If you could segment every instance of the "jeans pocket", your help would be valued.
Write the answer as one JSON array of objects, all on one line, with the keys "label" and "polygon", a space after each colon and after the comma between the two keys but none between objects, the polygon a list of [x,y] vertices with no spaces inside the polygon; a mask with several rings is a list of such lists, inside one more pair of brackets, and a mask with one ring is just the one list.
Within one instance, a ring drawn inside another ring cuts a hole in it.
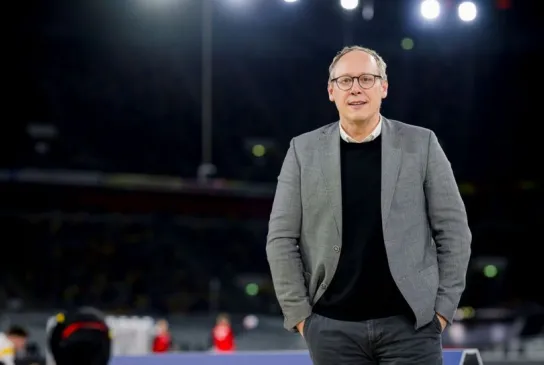
[{"label": "jeans pocket", "polygon": [[302,332],[303,337],[307,339],[309,326],[312,318],[314,314],[313,313],[304,320],[303,329],[302,327],[303,334]]}]

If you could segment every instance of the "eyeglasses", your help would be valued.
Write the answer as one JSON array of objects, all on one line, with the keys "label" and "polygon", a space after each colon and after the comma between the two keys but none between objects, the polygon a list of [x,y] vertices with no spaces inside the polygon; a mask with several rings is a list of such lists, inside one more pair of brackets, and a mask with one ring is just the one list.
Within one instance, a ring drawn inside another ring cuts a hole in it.
[{"label": "eyeglasses", "polygon": [[373,87],[377,79],[382,79],[381,75],[367,74],[363,74],[357,77],[347,76],[341,76],[337,78],[331,79],[331,82],[335,82],[339,89],[345,91],[351,90],[353,86],[355,80],[357,79],[360,87],[364,89],[369,89]]}]

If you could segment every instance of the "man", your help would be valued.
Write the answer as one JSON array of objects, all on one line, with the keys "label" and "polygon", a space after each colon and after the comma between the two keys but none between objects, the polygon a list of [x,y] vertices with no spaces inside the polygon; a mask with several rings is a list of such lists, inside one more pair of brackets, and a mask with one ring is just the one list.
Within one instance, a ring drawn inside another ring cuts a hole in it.
[{"label": "man", "polygon": [[72,313],[60,313],[48,323],[47,339],[48,351],[48,364],[61,365],[107,365],[110,359],[111,339],[108,327],[101,312],[93,308],[82,308]]},{"label": "man", "polygon": [[0,333],[0,365],[13,365],[15,360],[16,354],[22,351],[24,351],[28,337],[27,331],[23,328],[19,326],[12,326],[5,333]]},{"label": "man", "polygon": [[385,62],[374,50],[355,46],[343,49],[334,59],[329,69],[328,96],[338,109],[339,121],[292,139],[280,173],[269,224],[267,254],[276,293],[284,315],[286,329],[300,332],[305,338],[315,365],[344,364],[442,364],[441,332],[452,320],[463,290],[470,253],[471,234],[467,222],[466,212],[449,163],[434,133],[426,129],[387,119],[380,114],[381,102],[389,93]]},{"label": "man", "polygon": [[222,353],[235,351],[235,341],[234,334],[228,314],[219,314],[216,320],[216,324],[212,331],[212,344],[214,352],[222,352]]},{"label": "man", "polygon": [[153,353],[164,353],[170,351],[172,343],[171,336],[169,331],[169,327],[168,322],[164,319],[160,319],[162,320],[157,321],[156,327],[157,333],[153,341],[152,349]]}]

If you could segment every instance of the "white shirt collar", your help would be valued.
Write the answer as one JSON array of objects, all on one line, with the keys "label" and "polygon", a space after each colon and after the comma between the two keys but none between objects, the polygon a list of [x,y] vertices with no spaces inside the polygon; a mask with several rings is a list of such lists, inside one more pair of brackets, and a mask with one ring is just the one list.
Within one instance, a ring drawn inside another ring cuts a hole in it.
[{"label": "white shirt collar", "polygon": [[382,126],[382,118],[380,115],[380,120],[378,124],[375,128],[366,138],[361,141],[358,141],[349,136],[342,126],[340,122],[339,123],[340,136],[345,142],[352,143],[360,143],[369,142],[375,139],[381,134]]}]

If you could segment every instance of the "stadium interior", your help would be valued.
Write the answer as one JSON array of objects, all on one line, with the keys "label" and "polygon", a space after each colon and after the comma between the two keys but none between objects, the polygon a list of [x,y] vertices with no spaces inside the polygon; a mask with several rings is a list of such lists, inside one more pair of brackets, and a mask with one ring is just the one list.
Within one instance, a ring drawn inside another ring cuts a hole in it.
[{"label": "stadium interior", "polygon": [[[290,141],[293,137],[337,120],[337,113],[326,94],[328,65],[343,45],[359,44],[377,50],[388,63],[390,92],[381,109],[384,116],[434,130],[450,161],[467,209],[473,242],[466,287],[454,322],[442,335],[445,350],[478,349],[478,359],[463,358],[466,363],[517,365],[544,364],[544,288],[539,249],[544,245],[541,136],[538,113],[543,60],[542,17],[536,1],[516,0],[172,0],[68,1],[67,0],[15,2],[8,43],[7,90],[7,115],[0,138],[0,224],[4,245],[0,255],[0,333],[15,325],[29,331],[27,345],[16,354],[21,365],[28,359],[45,364],[47,322],[58,313],[90,305],[104,312],[113,331],[113,365],[168,365],[170,360],[156,356],[153,345],[160,319],[167,323],[170,355],[206,356],[212,348],[212,331],[219,315],[226,314],[236,343],[236,353],[306,354],[306,343],[299,334],[284,331],[282,314],[275,295],[265,251],[268,224],[277,178]],[[274,360],[253,360],[261,364],[301,365],[310,360]],[[212,365],[197,356],[187,364]]]}]

